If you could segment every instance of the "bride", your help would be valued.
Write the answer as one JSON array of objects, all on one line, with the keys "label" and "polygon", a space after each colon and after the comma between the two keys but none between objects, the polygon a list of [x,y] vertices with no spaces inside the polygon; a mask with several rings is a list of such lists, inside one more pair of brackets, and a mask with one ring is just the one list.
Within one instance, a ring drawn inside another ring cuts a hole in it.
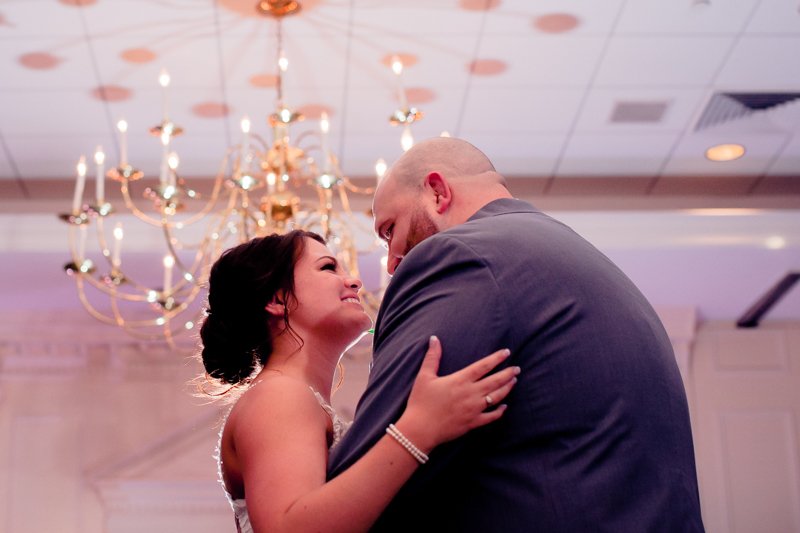
[{"label": "bride", "polygon": [[362,459],[331,481],[326,482],[326,466],[329,447],[334,446],[347,427],[329,405],[334,373],[343,352],[363,335],[372,323],[359,300],[360,281],[346,273],[318,234],[294,230],[287,234],[257,238],[226,251],[210,269],[207,317],[201,326],[202,359],[208,378],[225,389],[221,397],[235,400],[221,432],[218,458],[221,481],[234,511],[238,532],[367,531],[406,480],[427,461],[427,456],[436,446],[501,417],[505,406],[485,412],[487,394],[497,402],[507,395],[516,380],[516,366],[489,374],[509,353],[502,349],[449,376],[437,377],[441,345],[432,337],[404,412]]}]

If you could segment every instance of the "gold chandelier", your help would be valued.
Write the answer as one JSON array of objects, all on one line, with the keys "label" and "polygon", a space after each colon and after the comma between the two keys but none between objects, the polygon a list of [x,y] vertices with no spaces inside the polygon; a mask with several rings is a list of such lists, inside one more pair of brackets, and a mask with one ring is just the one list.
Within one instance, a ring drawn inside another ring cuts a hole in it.
[{"label": "gold chandelier", "polygon": [[[119,326],[138,339],[174,343],[176,336],[193,329],[203,311],[205,285],[210,267],[223,250],[257,236],[300,229],[315,231],[324,236],[342,264],[352,275],[359,276],[358,255],[373,252],[378,245],[374,237],[366,250],[356,247],[356,232],[372,232],[351,210],[349,195],[372,196],[374,187],[358,187],[342,172],[338,159],[328,148],[329,122],[324,112],[317,130],[304,132],[293,141],[289,129],[305,118],[285,105],[283,80],[289,64],[283,53],[281,19],[302,9],[299,2],[291,0],[260,0],[255,9],[276,21],[278,51],[275,111],[266,118],[271,131],[270,141],[252,131],[248,117],[241,120],[242,137],[240,143],[227,149],[210,191],[201,195],[178,175],[179,157],[171,148],[172,140],[184,131],[169,118],[167,92],[171,77],[162,69],[159,78],[163,97],[161,122],[148,131],[161,141],[162,157],[158,183],[133,192],[145,174],[128,161],[126,140],[127,122],[119,120],[120,163],[106,173],[104,152],[99,147],[95,153],[96,181],[94,202],[83,202],[87,170],[85,156],[79,161],[71,211],[58,216],[68,224],[71,259],[63,268],[75,281],[80,301],[91,315],[104,323]],[[105,197],[105,178],[118,184],[126,213],[161,234],[165,253],[156,266],[148,259],[149,274],[156,272],[161,284],[139,280],[122,256],[124,231],[121,222],[111,223],[118,211]],[[396,56],[391,67],[397,77],[399,108],[390,115],[391,124],[404,126],[400,144],[407,150],[413,143],[409,127],[423,115],[407,103],[401,80],[402,64]],[[382,274],[380,286],[363,294],[367,309],[375,314],[387,279]],[[100,259],[92,260],[86,251],[89,229],[96,233]],[[380,159],[375,167],[378,180],[387,166]]]}]

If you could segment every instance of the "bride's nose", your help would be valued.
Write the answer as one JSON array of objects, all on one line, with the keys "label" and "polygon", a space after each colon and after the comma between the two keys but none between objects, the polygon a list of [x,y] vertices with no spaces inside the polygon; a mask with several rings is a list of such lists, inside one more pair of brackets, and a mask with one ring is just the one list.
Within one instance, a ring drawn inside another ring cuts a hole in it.
[{"label": "bride's nose", "polygon": [[356,290],[360,290],[363,284],[362,283],[360,279],[356,278],[348,278],[346,281],[348,287],[349,287]]}]

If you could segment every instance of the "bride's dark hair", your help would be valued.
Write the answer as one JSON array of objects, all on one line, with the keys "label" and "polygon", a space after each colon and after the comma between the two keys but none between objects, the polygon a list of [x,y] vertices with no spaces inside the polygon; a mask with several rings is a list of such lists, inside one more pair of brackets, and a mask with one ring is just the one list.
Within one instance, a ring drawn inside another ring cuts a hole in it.
[{"label": "bride's dark hair", "polygon": [[305,247],[305,238],[311,238],[325,245],[323,238],[312,232],[295,230],[284,234],[277,234],[256,238],[225,251],[212,266],[208,282],[208,307],[200,331],[201,343],[201,357],[207,376],[221,384],[234,386],[247,383],[256,370],[265,364],[272,350],[272,338],[268,325],[269,315],[264,307],[278,296],[284,301],[284,323],[290,332],[287,312],[296,302],[294,291],[294,268]]}]

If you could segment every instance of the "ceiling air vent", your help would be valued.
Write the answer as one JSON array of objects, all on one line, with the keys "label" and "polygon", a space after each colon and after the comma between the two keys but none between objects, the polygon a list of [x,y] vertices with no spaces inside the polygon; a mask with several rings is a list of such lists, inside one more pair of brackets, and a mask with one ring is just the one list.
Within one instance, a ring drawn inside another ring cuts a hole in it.
[{"label": "ceiling air vent", "polygon": [[716,93],[711,98],[695,126],[695,131],[697,131],[749,116],[755,113],[765,111],[800,98],[800,93]]},{"label": "ceiling air vent", "polygon": [[617,102],[612,112],[610,119],[610,123],[655,123],[660,122],[669,104],[668,102],[660,101],[658,102],[626,101],[624,102]]}]

